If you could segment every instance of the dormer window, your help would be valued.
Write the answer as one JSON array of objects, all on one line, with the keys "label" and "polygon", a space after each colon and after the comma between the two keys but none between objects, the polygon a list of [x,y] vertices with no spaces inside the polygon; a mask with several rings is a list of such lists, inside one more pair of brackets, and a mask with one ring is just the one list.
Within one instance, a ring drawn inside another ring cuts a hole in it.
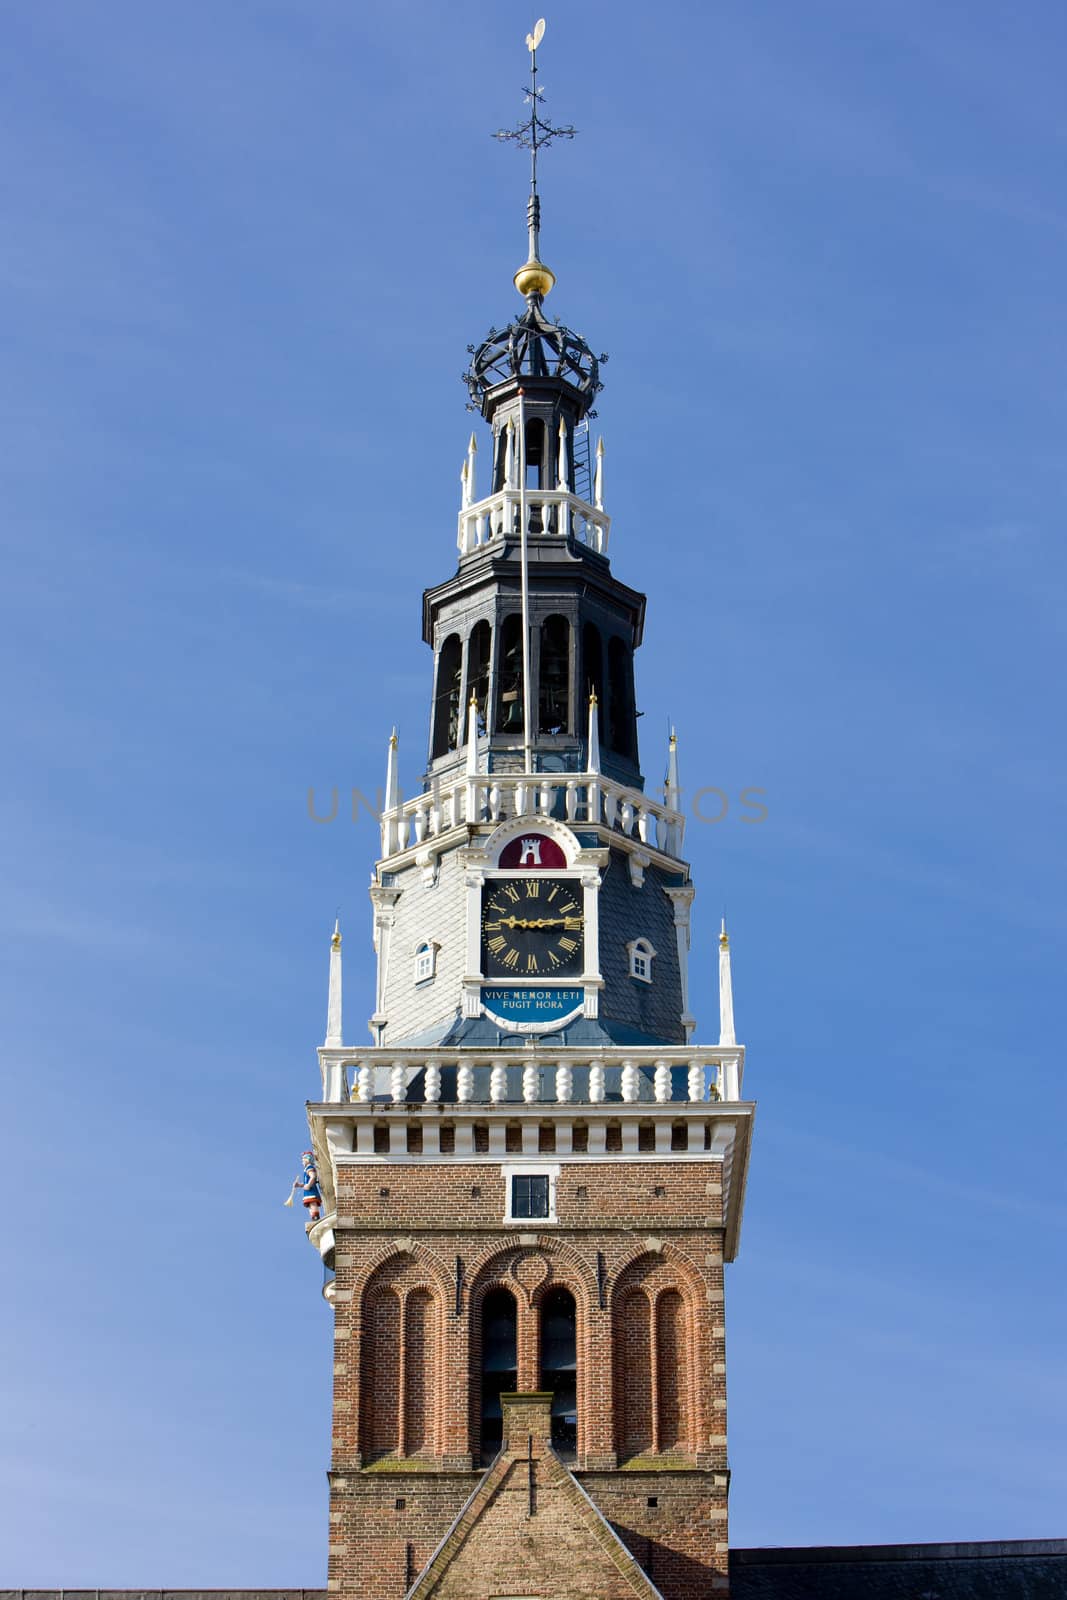
[{"label": "dormer window", "polygon": [[417,984],[426,983],[435,977],[437,951],[439,947],[434,941],[422,941],[416,946],[415,955],[414,982]]},{"label": "dormer window", "polygon": [[650,942],[643,937],[626,943],[629,957],[629,975],[633,978],[646,983],[652,984],[652,963],[656,953]]}]

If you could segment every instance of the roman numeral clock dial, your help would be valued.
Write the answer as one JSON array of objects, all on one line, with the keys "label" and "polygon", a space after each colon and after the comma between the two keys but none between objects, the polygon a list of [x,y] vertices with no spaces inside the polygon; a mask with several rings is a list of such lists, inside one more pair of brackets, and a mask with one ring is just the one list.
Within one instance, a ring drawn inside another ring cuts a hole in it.
[{"label": "roman numeral clock dial", "polygon": [[564,978],[581,973],[584,965],[584,919],[580,894],[569,880],[542,877],[502,881],[485,887],[482,903],[482,967],[486,978]]}]

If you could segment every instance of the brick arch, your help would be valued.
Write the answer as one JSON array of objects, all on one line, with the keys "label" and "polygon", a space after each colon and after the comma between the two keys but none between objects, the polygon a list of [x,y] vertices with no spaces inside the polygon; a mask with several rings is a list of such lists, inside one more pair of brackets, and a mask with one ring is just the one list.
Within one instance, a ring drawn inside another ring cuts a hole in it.
[{"label": "brick arch", "polygon": [[659,1251],[646,1250],[635,1255],[617,1276],[612,1295],[613,1371],[616,1448],[621,1460],[645,1453],[695,1453],[701,1433],[700,1373],[707,1343],[700,1311],[704,1281],[686,1253],[669,1248]]},{"label": "brick arch", "polygon": [[443,1380],[445,1372],[445,1299],[440,1287],[416,1251],[391,1249],[361,1278],[360,1319],[360,1447],[365,1459],[439,1453]]},{"label": "brick arch", "polygon": [[446,1298],[451,1290],[453,1279],[442,1257],[430,1247],[414,1239],[394,1239],[385,1244],[364,1262],[353,1278],[353,1298],[358,1302],[363,1295],[370,1280],[386,1263],[410,1256],[430,1278],[438,1292]]},{"label": "brick arch", "polygon": [[[561,1271],[559,1280],[572,1288],[571,1279],[589,1305],[597,1294],[597,1281],[594,1267],[577,1248],[551,1235],[537,1235],[535,1245],[521,1244],[519,1234],[492,1242],[481,1259],[473,1263],[469,1279],[472,1292],[483,1274],[493,1270],[506,1273],[510,1259],[525,1251],[535,1250],[547,1257],[552,1265],[567,1269],[565,1274]],[[540,1292],[544,1285],[537,1285],[534,1294]]]}]

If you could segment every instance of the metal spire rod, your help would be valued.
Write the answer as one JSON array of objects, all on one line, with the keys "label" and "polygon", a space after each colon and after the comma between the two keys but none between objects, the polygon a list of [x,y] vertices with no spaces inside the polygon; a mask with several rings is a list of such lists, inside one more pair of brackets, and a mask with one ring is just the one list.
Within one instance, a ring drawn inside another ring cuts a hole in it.
[{"label": "metal spire rod", "polygon": [[[525,39],[530,56],[530,86],[524,89],[524,102],[530,106],[529,118],[511,130],[498,130],[493,136],[503,142],[513,142],[530,152],[530,195],[527,208],[527,219],[530,263],[540,262],[540,202],[537,184],[538,153],[558,138],[573,138],[577,130],[572,126],[556,127],[538,113],[546,92],[538,83],[537,50],[545,32],[545,21],[542,17]],[[540,293],[547,292],[547,288],[541,288]]]}]

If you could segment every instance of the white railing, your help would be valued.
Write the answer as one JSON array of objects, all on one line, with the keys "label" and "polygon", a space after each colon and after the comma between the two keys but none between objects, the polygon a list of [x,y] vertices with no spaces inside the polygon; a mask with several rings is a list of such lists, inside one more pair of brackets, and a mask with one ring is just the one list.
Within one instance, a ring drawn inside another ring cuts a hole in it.
[{"label": "white railing", "polygon": [[387,858],[466,823],[498,823],[514,817],[554,817],[575,824],[597,823],[678,859],[684,836],[684,814],[597,773],[547,774],[502,773],[496,774],[461,774],[432,782],[430,789],[381,814],[382,856]]},{"label": "white railing", "polygon": [[325,1046],[318,1050],[326,1102],[414,1104],[503,1104],[599,1106],[733,1102],[740,1100],[744,1047],[678,1046],[591,1049],[565,1047],[543,1052],[523,1048],[509,1054],[498,1050],[352,1049]]},{"label": "white railing", "polygon": [[[573,537],[600,554],[607,555],[611,519],[602,509],[590,504],[567,490],[528,489],[525,494],[529,534],[548,535],[562,538]],[[457,543],[461,555],[466,555],[508,535],[519,536],[522,495],[517,488],[507,488],[460,510]]]}]

